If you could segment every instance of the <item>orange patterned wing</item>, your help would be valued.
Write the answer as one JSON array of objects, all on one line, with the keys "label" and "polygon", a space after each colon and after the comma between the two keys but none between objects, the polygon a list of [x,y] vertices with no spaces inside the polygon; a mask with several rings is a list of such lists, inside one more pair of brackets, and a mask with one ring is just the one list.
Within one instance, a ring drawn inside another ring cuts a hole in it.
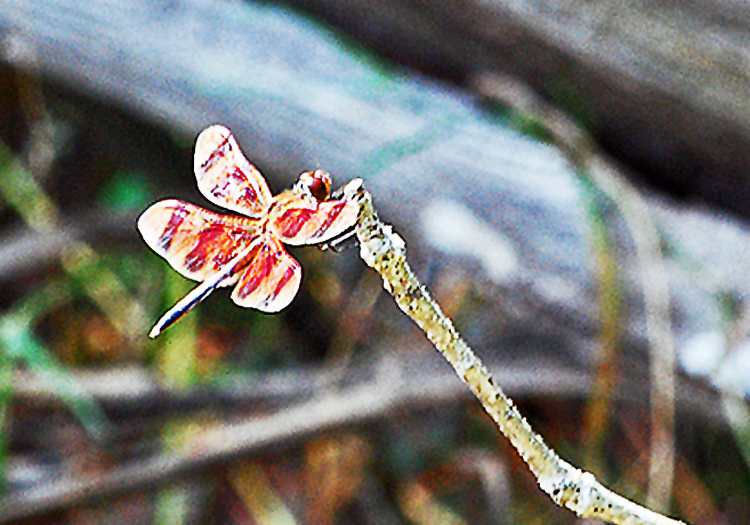
[{"label": "orange patterned wing", "polygon": [[264,177],[244,156],[230,131],[221,125],[214,125],[204,130],[197,138],[194,161],[194,169],[199,189],[208,200],[221,207],[252,217],[259,218],[265,213],[273,198]]},{"label": "orange patterned wing", "polygon": [[356,203],[350,201],[332,200],[320,202],[313,198],[302,197],[292,192],[288,191],[279,195],[269,214],[269,230],[285,243],[293,245],[324,243],[339,236],[356,223],[360,208]]},{"label": "orange patterned wing", "polygon": [[256,308],[262,311],[271,313],[280,311],[288,305],[296,295],[300,285],[301,277],[301,268],[298,262],[292,257],[272,234],[265,233],[257,241],[248,258],[251,262],[245,267],[231,296],[234,302],[240,306]]},{"label": "orange patterned wing", "polygon": [[[173,268],[186,277],[202,282],[220,270],[260,236],[259,220],[243,217],[219,215],[192,204],[177,200],[165,200],[156,203],[147,209],[138,219],[138,228],[146,243],[157,253],[166,259]],[[236,282],[241,270],[238,266],[238,270],[229,275],[218,286],[225,286]]]}]

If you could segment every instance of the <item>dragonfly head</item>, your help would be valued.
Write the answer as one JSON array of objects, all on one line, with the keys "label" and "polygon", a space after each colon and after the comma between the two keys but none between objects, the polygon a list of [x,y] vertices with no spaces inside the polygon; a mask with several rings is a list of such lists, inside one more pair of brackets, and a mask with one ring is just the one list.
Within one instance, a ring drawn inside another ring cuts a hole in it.
[{"label": "dragonfly head", "polygon": [[312,172],[304,172],[300,174],[298,181],[295,186],[295,191],[312,197],[321,202],[326,200],[330,197],[331,183],[331,178],[329,174],[321,170],[316,170]]}]

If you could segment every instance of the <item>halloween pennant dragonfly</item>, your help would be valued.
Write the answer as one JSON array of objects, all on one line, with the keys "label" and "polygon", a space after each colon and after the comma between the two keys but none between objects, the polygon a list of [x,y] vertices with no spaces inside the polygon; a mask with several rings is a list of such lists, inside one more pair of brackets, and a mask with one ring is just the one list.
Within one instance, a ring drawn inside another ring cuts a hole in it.
[{"label": "halloween pennant dragonfly", "polygon": [[321,244],[339,238],[354,226],[359,214],[359,206],[352,201],[329,200],[331,180],[328,174],[320,170],[302,173],[294,187],[274,197],[261,173],[245,158],[230,131],[223,126],[215,125],[204,130],[196,140],[194,168],[199,190],[210,202],[242,215],[222,215],[180,200],[163,200],[152,205],[138,219],[138,229],[146,243],[183,276],[202,282],[163,316],[148,334],[153,339],[218,287],[236,285],[230,296],[238,306],[254,308],[271,313],[280,311],[290,303],[299,289],[301,278],[301,267],[281,244],[298,245]]}]

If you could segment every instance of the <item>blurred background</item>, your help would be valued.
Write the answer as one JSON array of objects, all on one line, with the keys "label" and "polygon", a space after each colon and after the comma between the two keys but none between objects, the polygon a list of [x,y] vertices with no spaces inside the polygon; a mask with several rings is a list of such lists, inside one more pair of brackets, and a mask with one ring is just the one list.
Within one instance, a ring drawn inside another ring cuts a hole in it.
[{"label": "blurred background", "polygon": [[265,174],[274,194],[292,185],[301,171],[320,168],[332,173],[336,187],[362,176],[381,216],[406,239],[410,264],[535,428],[563,457],[623,495],[692,524],[747,523],[750,515],[749,316],[750,218],[750,7],[736,0],[642,3],[608,0],[597,2],[294,0],[287,2],[197,0],[84,2],[0,0],[0,481],[0,523],[317,523],[575,523],[577,518],[549,502],[512,448],[419,330],[401,314],[353,248],[336,254],[311,247],[289,250],[303,264],[303,287],[290,307],[276,316],[238,308],[222,288],[154,341],[146,336],[155,320],[194,286],[147,248],[134,228],[138,215],[156,200],[175,197],[215,210],[197,190],[192,169],[193,143],[199,131],[217,122],[229,126],[249,159]]}]

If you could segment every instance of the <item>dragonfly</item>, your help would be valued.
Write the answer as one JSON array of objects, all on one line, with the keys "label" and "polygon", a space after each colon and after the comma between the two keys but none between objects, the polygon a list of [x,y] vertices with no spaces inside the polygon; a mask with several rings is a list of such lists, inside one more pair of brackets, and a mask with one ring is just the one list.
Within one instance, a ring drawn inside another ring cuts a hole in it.
[{"label": "dragonfly", "polygon": [[245,157],[229,129],[219,124],[203,130],[196,140],[194,170],[199,190],[211,202],[238,215],[226,215],[213,212],[196,205],[176,199],[161,200],[152,205],[138,218],[137,227],[145,242],[183,276],[201,283],[163,315],[148,334],[153,339],[174,323],[217,288],[235,285],[230,297],[236,304],[269,313],[279,312],[287,306],[297,294],[301,281],[301,266],[286,250],[284,245],[324,245],[341,238],[352,232],[359,215],[359,206],[355,201],[331,199],[331,176],[322,170],[303,172],[292,189],[273,196],[264,177]]}]

